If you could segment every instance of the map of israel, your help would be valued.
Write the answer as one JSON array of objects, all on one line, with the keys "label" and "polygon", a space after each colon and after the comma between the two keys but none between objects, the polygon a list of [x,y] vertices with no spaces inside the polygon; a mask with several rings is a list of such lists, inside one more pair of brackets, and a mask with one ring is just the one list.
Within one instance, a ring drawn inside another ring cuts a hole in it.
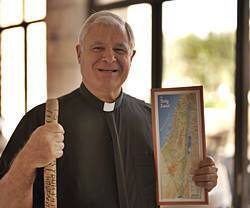
[{"label": "map of israel", "polygon": [[161,182],[160,193],[162,199],[180,200],[183,199],[192,201],[201,199],[203,190],[195,185],[192,179],[193,174],[198,165],[201,158],[201,154],[198,127],[197,102],[197,98],[195,93],[187,93],[185,94],[168,94],[158,96],[158,108],[159,130],[160,144],[159,142],[160,149],[158,157],[161,165],[159,168],[160,173],[159,178]]}]

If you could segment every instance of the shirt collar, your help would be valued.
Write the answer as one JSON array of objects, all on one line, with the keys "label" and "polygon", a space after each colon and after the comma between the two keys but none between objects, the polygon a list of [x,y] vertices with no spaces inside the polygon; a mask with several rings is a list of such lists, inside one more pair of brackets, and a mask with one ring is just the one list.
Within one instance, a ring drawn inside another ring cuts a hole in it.
[{"label": "shirt collar", "polygon": [[118,98],[112,103],[107,103],[102,101],[92,94],[86,87],[82,82],[79,89],[79,91],[80,93],[89,104],[99,110],[101,110],[107,112],[111,112],[120,107],[120,106],[122,102],[123,97],[123,93],[122,90]]}]

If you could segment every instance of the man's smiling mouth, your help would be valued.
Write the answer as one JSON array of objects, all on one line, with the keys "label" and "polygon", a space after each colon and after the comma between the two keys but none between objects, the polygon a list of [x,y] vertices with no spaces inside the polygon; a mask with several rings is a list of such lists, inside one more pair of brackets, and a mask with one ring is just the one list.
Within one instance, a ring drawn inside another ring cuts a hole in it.
[{"label": "man's smiling mouth", "polygon": [[115,69],[103,69],[99,68],[98,71],[105,72],[117,72],[119,70]]}]

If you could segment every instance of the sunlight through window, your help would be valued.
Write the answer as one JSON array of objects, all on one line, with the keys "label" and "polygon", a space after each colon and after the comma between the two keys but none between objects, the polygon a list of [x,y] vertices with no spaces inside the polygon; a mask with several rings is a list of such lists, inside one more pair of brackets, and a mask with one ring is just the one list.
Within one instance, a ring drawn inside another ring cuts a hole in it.
[{"label": "sunlight through window", "polygon": [[36,21],[44,19],[46,15],[46,0],[0,0],[0,15],[1,39],[0,38],[1,53],[1,114],[4,120],[3,129],[3,134],[6,138],[8,140],[22,117],[25,113],[36,105],[40,104],[45,101],[47,96],[46,63],[46,23],[41,21],[40,22],[32,23],[32,21]]},{"label": "sunlight through window", "polygon": [[38,23],[34,23],[29,25],[27,29],[27,54],[28,58],[27,65],[27,81],[28,79],[27,86],[27,110],[29,110],[37,105],[46,101],[47,94],[46,87],[46,31],[46,25],[43,21]]},{"label": "sunlight through window", "polygon": [[14,129],[25,112],[25,98],[24,79],[25,81],[24,74],[24,30],[21,26],[13,29],[4,30],[1,35],[1,97],[1,113],[4,119],[3,133],[8,140]]},{"label": "sunlight through window", "polygon": [[38,20],[45,18],[46,14],[46,0],[25,0],[25,13],[24,20],[27,22]]},{"label": "sunlight through window", "polygon": [[233,184],[232,170],[233,172],[232,158],[234,155],[234,126],[235,108],[234,85],[235,61],[235,34],[237,22],[237,0],[193,0],[179,1],[167,1],[163,3],[163,37],[164,49],[163,78],[162,87],[174,87],[196,85],[204,85],[205,122],[207,143],[207,154],[212,155],[216,160],[219,169],[218,174],[219,175],[218,186],[210,192],[210,207],[231,207],[232,195],[232,188],[229,184]]},{"label": "sunlight through window", "polygon": [[21,23],[23,20],[23,0],[1,0],[0,3],[0,26],[3,27]]}]

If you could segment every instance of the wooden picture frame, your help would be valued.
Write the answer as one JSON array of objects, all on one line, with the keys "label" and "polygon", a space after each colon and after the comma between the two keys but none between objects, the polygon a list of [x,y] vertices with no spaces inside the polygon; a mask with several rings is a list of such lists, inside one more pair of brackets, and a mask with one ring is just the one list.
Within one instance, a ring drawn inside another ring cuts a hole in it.
[{"label": "wooden picture frame", "polygon": [[204,118],[203,90],[203,86],[192,86],[190,87],[152,89],[151,91],[152,99],[152,127],[154,150],[155,165],[157,182],[157,201],[159,205],[193,205],[208,204],[208,194],[206,190],[195,185],[192,179],[193,173],[198,167],[199,162],[206,156],[205,131]]}]

